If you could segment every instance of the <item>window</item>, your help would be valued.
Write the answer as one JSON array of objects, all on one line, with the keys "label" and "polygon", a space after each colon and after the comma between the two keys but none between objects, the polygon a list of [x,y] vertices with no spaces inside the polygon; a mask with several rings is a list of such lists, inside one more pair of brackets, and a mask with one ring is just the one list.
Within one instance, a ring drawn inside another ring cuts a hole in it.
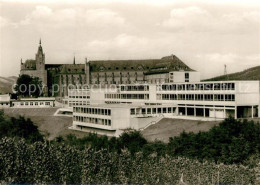
[{"label": "window", "polygon": [[33,105],[33,102],[30,102],[30,105]]},{"label": "window", "polygon": [[233,94],[226,94],[225,97],[225,101],[235,101],[235,95]]},{"label": "window", "polygon": [[195,100],[203,100],[203,95],[201,94],[195,94]]},{"label": "window", "polygon": [[187,94],[186,96],[186,100],[194,100],[194,94]]},{"label": "window", "polygon": [[221,84],[219,83],[215,84],[214,85],[214,90],[220,90],[221,88]]},{"label": "window", "polygon": [[214,100],[217,101],[224,101],[224,95],[220,94],[215,94],[214,96]]},{"label": "window", "polygon": [[189,82],[189,73],[185,73],[185,82]]},{"label": "window", "polygon": [[163,113],[166,113],[167,111],[167,109],[165,108],[163,108]]},{"label": "window", "polygon": [[213,90],[213,84],[204,84],[204,90]]},{"label": "window", "polygon": [[205,94],[204,97],[205,101],[213,101],[213,94]]},{"label": "window", "polygon": [[184,91],[185,90],[185,86],[186,85],[182,84],[177,86],[179,91]]},{"label": "window", "polygon": [[178,100],[185,100],[185,94],[179,94],[178,96]]}]

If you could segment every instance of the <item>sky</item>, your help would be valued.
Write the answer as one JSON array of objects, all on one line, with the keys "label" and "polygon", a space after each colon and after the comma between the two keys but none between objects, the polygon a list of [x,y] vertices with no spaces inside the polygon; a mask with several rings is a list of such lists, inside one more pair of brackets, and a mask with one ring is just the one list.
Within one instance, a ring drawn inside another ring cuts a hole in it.
[{"label": "sky", "polygon": [[19,76],[20,60],[34,59],[41,38],[46,64],[52,64],[73,63],[73,57],[76,56],[76,63],[84,63],[85,59],[91,60],[134,59],[153,59],[174,54],[190,67],[200,72],[202,79],[208,78],[224,74],[224,65],[227,65],[227,73],[240,71],[260,64],[260,0],[198,0],[194,1],[182,0],[111,0],[15,0],[0,0],[0,76]]}]

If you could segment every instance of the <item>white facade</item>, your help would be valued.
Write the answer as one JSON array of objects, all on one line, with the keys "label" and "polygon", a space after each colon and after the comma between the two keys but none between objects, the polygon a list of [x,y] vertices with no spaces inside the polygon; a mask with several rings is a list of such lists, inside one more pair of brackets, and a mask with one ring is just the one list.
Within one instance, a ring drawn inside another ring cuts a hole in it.
[{"label": "white facade", "polygon": [[[150,124],[159,120],[158,117],[174,117],[202,119],[223,119],[231,116],[235,118],[250,118],[259,117],[260,114],[259,109],[260,96],[259,91],[259,81],[224,81],[222,82],[208,82],[166,83],[158,85],[154,84],[138,84],[120,85],[112,89],[92,89],[84,90],[89,95],[87,105],[79,105],[82,100],[81,95],[79,96],[77,105],[77,98],[73,98],[75,105],[73,112],[74,117],[73,128],[88,131],[90,127],[92,132],[94,128],[113,132],[118,130],[127,128],[138,129],[143,128]],[[110,111],[110,115],[99,115],[98,109],[106,108]],[[98,111],[91,113],[91,117],[87,112],[86,108],[94,108]],[[78,93],[75,89],[74,93]],[[79,94],[83,94],[79,90]],[[105,119],[110,120],[104,122]]]},{"label": "white facade", "polygon": [[22,98],[19,100],[12,100],[11,103],[11,107],[20,108],[42,108],[53,107],[56,105],[54,104],[55,98],[45,97],[40,97],[38,98]]},{"label": "white facade", "polygon": [[10,95],[8,94],[4,94],[6,95],[0,95],[0,108],[3,108],[10,107]]},{"label": "white facade", "polygon": [[169,73],[169,83],[175,83],[192,82],[200,82],[200,73],[195,71],[174,71]]}]

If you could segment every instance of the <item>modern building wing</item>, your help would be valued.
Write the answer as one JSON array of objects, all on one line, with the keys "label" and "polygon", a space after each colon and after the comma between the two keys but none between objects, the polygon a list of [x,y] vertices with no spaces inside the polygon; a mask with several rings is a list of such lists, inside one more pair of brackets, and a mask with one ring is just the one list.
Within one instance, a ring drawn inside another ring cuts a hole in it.
[{"label": "modern building wing", "polygon": [[148,125],[157,121],[162,117],[205,120],[220,120],[231,116],[235,118],[254,118],[259,117],[259,96],[259,81],[225,81],[223,82],[199,82],[193,83],[189,82],[177,83],[151,84],[131,84],[114,86],[113,88],[74,89],[69,92],[69,106],[73,107],[73,113],[74,119],[72,128],[87,131],[94,131],[105,134],[112,133],[116,134],[120,130],[129,128],[136,129],[140,129],[144,128]]}]

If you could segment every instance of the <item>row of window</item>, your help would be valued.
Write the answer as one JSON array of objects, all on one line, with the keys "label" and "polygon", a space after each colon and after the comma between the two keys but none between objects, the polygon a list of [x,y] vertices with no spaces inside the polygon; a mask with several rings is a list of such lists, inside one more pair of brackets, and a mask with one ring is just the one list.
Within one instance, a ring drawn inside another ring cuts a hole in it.
[{"label": "row of window", "polygon": [[158,83],[168,83],[169,81],[169,79],[165,78],[160,78],[148,79],[147,77],[146,81],[147,79],[147,83],[155,84]]},{"label": "row of window", "polygon": [[103,115],[111,115],[111,111],[110,109],[94,108],[88,108],[78,107],[74,107],[73,110],[73,112],[82,113],[92,114]]},{"label": "row of window", "polygon": [[130,83],[134,82],[136,81],[127,80],[125,81],[95,81],[95,84],[132,84]]},{"label": "row of window", "polygon": [[[132,70],[136,69],[139,70],[145,69],[145,67],[139,66],[137,68],[135,67],[131,67],[131,69]],[[114,70],[119,70],[119,67],[115,67],[115,68],[108,67],[107,70],[116,69]],[[101,71],[105,71],[106,69],[106,68],[102,66],[98,69]],[[124,70],[129,70],[130,68],[128,67],[123,67]],[[146,69],[149,69],[149,66],[147,66]],[[121,67],[120,69],[122,69]]]},{"label": "row of window", "polygon": [[169,113],[174,113],[176,108],[174,107],[160,107],[158,108],[140,108],[136,109],[134,108],[130,109],[130,114],[132,115],[147,114],[154,114]]},{"label": "row of window", "polygon": [[235,83],[205,83],[201,84],[169,84],[157,85],[157,90],[160,91],[174,91],[179,90],[177,91],[182,91],[187,90],[185,91],[194,90],[235,90]]},{"label": "row of window", "polygon": [[111,120],[109,119],[91,118],[89,117],[78,116],[74,116],[73,119],[75,121],[87,123],[89,123],[103,125],[111,126]]},{"label": "row of window", "polygon": [[145,100],[149,99],[149,94],[105,94],[105,98],[112,99],[145,99]]},{"label": "row of window", "polygon": [[73,71],[76,72],[81,72],[79,71],[84,72],[85,72],[85,69],[80,69],[82,70],[78,69],[80,70],[76,69],[72,70],[74,69],[68,69],[69,72]]},{"label": "row of window", "polygon": [[149,86],[147,85],[140,85],[138,86],[134,85],[132,86],[122,86],[120,87],[121,91],[149,91]]},{"label": "row of window", "polygon": [[86,105],[90,103],[86,101],[70,101],[69,103],[69,107],[71,107],[81,105]]},{"label": "row of window", "polygon": [[235,101],[235,95],[233,94],[157,94],[157,100],[187,100],[204,101]]},{"label": "row of window", "polygon": [[20,102],[21,107],[22,106],[26,105],[24,106],[30,106],[28,105],[33,106],[36,105],[34,106],[43,105],[50,105],[50,102]]},{"label": "row of window", "polygon": [[8,105],[10,103],[1,103],[0,105]]},{"label": "row of window", "polygon": [[84,99],[90,99],[90,96],[69,96],[69,98],[73,98]]}]

